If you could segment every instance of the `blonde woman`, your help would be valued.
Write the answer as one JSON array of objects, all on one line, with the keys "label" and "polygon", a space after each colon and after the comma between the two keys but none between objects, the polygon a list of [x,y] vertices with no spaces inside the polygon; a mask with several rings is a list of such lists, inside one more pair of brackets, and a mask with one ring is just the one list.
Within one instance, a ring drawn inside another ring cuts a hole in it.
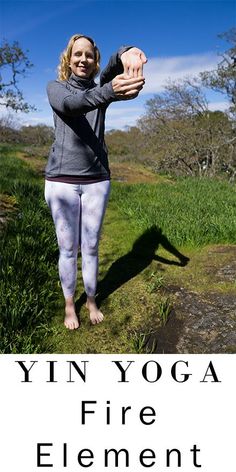
[{"label": "blonde woman", "polygon": [[87,305],[92,325],[101,322],[104,316],[97,306],[95,299],[98,270],[98,247],[101,228],[110,190],[110,173],[104,136],[104,126],[106,109],[111,102],[136,98],[144,84],[143,65],[147,60],[144,54],[140,49],[132,47],[122,47],[111,57],[107,66],[100,75],[100,85],[93,81],[99,71],[100,53],[92,38],[80,34],[72,36],[61,57],[58,80],[49,83],[47,89],[49,102],[52,107],[55,127],[55,139],[50,152],[45,174],[45,199],[50,209],[55,226],[59,250],[59,274],[65,301],[65,326],[71,330],[79,328],[79,320],[75,310],[74,297],[77,279],[77,256],[80,247],[82,260],[82,274],[85,291],[87,295]]}]

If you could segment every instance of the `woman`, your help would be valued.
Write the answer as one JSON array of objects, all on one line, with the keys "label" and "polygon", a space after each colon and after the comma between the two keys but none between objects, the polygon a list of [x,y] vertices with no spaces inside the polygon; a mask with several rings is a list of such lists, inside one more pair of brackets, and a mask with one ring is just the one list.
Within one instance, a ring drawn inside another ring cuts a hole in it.
[{"label": "woman", "polygon": [[109,104],[114,101],[132,99],[136,97],[144,85],[144,78],[142,74],[142,65],[147,61],[143,52],[137,48],[129,47],[121,47],[117,54],[113,55],[100,77],[100,86],[93,81],[99,70],[100,53],[95,43],[90,37],[78,34],[71,37],[66,49],[62,54],[59,69],[59,80],[49,82],[47,89],[49,101],[53,111],[55,130],[55,140],[52,146],[46,168],[45,199],[51,211],[56,230],[59,249],[59,274],[65,301],[65,326],[70,329],[79,328],[79,321],[75,311],[74,299],[77,277],[77,255],[80,246],[82,261],[82,273],[91,323],[95,324],[102,321],[103,315],[96,305],[95,298],[98,269],[98,242],[110,188],[110,174],[104,137],[105,112]]}]

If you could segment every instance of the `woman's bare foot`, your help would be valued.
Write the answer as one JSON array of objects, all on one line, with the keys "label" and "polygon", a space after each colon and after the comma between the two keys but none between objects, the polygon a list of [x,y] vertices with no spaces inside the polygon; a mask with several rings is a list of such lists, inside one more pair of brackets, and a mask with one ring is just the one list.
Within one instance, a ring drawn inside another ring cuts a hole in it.
[{"label": "woman's bare foot", "polygon": [[98,308],[96,304],[95,299],[94,297],[87,297],[86,307],[88,308],[90,315],[90,319],[92,324],[94,325],[99,323],[102,322],[104,317],[102,313]]},{"label": "woman's bare foot", "polygon": [[72,298],[67,298],[69,299],[66,299],[65,311],[65,315],[64,324],[68,329],[73,330],[78,328],[79,326],[79,321],[75,311],[75,307],[74,302]]}]

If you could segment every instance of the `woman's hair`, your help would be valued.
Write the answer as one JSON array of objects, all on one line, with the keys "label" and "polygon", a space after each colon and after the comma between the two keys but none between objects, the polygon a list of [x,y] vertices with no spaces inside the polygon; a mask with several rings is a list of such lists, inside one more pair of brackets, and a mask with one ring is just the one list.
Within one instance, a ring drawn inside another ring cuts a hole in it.
[{"label": "woman's hair", "polygon": [[68,80],[71,74],[70,63],[70,62],[72,51],[73,46],[76,40],[80,38],[86,38],[92,44],[94,49],[95,63],[95,68],[93,73],[90,78],[94,78],[99,72],[100,68],[100,52],[92,38],[82,34],[74,34],[70,39],[65,50],[62,53],[60,57],[60,63],[58,67],[58,76],[59,80]]}]

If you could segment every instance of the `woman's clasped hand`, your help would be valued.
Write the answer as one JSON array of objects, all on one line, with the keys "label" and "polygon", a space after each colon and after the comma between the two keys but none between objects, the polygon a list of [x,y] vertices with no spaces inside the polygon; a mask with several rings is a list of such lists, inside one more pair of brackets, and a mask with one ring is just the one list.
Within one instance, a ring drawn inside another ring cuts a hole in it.
[{"label": "woman's clasped hand", "polygon": [[145,79],[143,75],[143,65],[148,61],[143,51],[138,48],[134,47],[128,50],[121,55],[121,61],[123,65],[124,72],[121,74],[116,76],[112,81],[112,86],[115,93],[120,99],[132,99],[136,97],[142,89],[145,83]]},{"label": "woman's clasped hand", "polygon": [[124,74],[117,75],[112,81],[112,86],[114,91],[117,96],[118,97],[124,100],[125,99],[131,99],[136,97],[139,93],[143,87],[145,80],[143,76],[130,78],[130,77],[123,73]]}]

